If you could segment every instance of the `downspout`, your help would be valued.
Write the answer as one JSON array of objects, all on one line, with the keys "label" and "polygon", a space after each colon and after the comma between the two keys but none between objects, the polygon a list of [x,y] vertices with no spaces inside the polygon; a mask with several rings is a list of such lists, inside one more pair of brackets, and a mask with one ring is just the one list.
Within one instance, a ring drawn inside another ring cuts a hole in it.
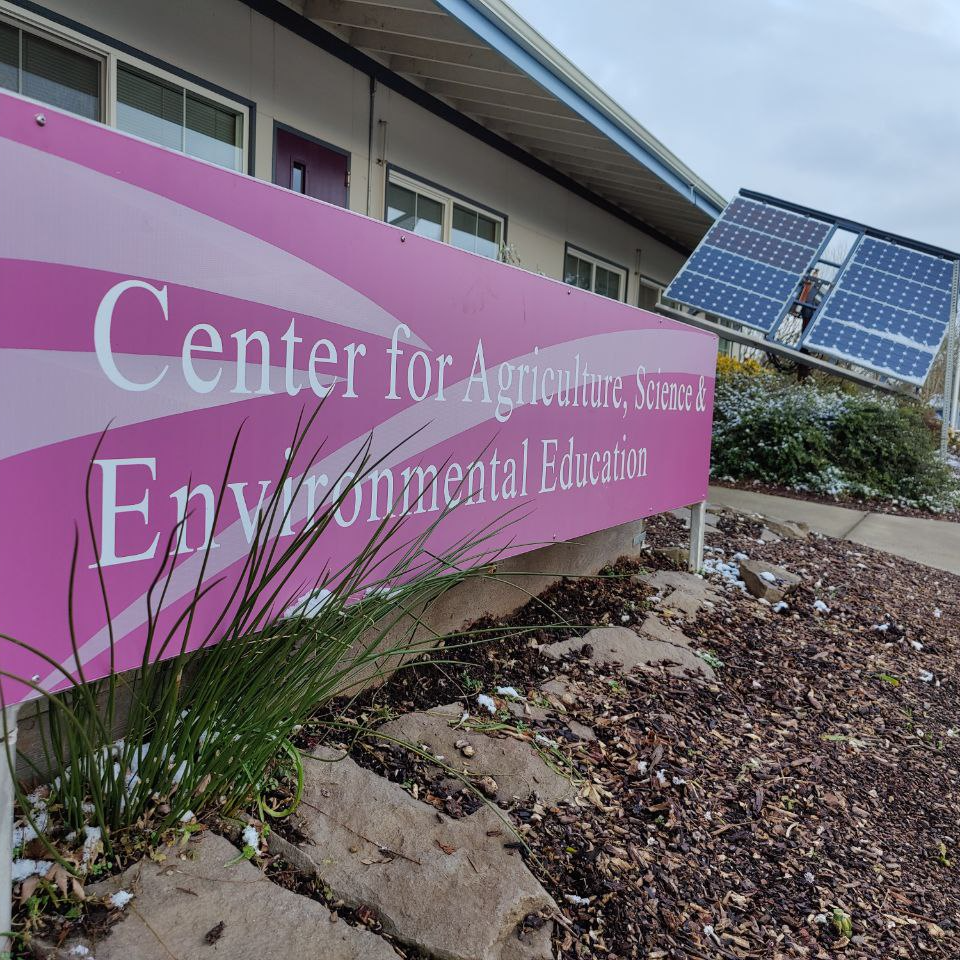
[{"label": "downspout", "polygon": [[376,78],[371,74],[369,80],[369,104],[368,127],[368,164],[366,198],[366,216],[371,217],[373,171],[374,167],[373,149],[374,131],[374,123],[377,83]]}]

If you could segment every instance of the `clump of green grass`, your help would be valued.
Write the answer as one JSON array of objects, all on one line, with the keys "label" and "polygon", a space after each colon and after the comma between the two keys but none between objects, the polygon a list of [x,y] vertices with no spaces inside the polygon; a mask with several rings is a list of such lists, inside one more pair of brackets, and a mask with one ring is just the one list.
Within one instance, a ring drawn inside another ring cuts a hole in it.
[{"label": "clump of green grass", "polygon": [[[47,794],[39,801],[18,787],[18,802],[31,834],[45,844],[52,859],[64,862],[52,832],[54,820],[62,832],[99,828],[106,855],[129,833],[147,829],[157,836],[195,815],[216,811],[227,816],[257,803],[263,817],[287,815],[298,801],[302,783],[301,758],[291,738],[319,710],[431,648],[438,638],[424,623],[423,613],[439,597],[471,575],[470,567],[491,556],[486,544],[510,521],[503,521],[460,539],[440,556],[429,545],[446,512],[421,532],[409,536],[404,516],[384,518],[349,562],[304,585],[298,570],[316,556],[338,508],[352,497],[359,482],[384,459],[373,460],[369,440],[345,467],[332,489],[341,491],[320,506],[292,536],[279,539],[305,478],[292,476],[317,414],[298,423],[286,464],[257,520],[251,546],[214,626],[201,637],[200,652],[188,653],[195,640],[196,614],[209,591],[206,552],[189,603],[175,619],[160,616],[174,569],[174,557],[185,520],[172,532],[147,598],[147,638],[139,671],[88,683],[81,667],[66,690],[53,696],[23,677],[46,702],[49,720],[42,740],[46,769],[57,772]],[[286,769],[297,783],[293,806],[274,810],[265,799],[278,766]],[[228,456],[216,508],[214,530],[240,440],[238,432]],[[90,516],[90,477],[87,473],[87,509]],[[103,587],[103,602],[109,618],[109,600]],[[61,669],[53,658],[43,657],[53,669]],[[290,479],[294,495],[282,496]]]}]

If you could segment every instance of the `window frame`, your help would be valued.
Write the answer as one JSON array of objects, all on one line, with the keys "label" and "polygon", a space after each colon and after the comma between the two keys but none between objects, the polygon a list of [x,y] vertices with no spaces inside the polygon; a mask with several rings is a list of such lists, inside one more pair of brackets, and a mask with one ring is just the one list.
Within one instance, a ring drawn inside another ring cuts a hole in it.
[{"label": "window frame", "polygon": [[121,62],[149,76],[173,85],[235,112],[242,117],[241,162],[238,172],[253,175],[256,107],[253,101],[218,87],[134,48],[91,31],[89,35],[74,28],[66,18],[52,19],[0,0],[0,19],[19,29],[36,34],[50,41],[101,61],[101,117],[96,121],[125,135],[223,169],[232,169],[179,150],[163,146],[117,128],[117,67]]},{"label": "window frame", "polygon": [[[238,169],[225,166],[187,152],[186,149],[165,148],[200,161],[209,163],[222,169],[227,169],[242,173],[247,170],[250,119],[248,110],[245,106],[197,84],[191,83],[169,72],[157,68],[144,61],[126,54],[117,54],[111,58],[110,72],[110,103],[113,113],[111,126],[120,132],[156,146],[164,146],[153,141],[121,129],[117,125],[119,102],[117,97],[118,69],[122,65],[142,74],[149,79],[155,79],[177,88],[182,92],[186,103],[186,94],[191,93],[216,105],[238,114],[242,119],[241,152],[241,161]],[[182,125],[185,143],[186,124],[185,115]]]},{"label": "window frame", "polygon": [[[94,122],[105,123],[109,110],[109,60],[104,51],[90,44],[53,30],[45,23],[40,21],[36,22],[31,18],[10,13],[5,6],[0,6],[0,21],[18,30],[18,87],[22,85],[23,63],[23,33],[26,32],[48,42],[86,57],[97,62],[98,66],[99,98],[99,115]],[[15,93],[28,99],[32,99],[18,89]]]},{"label": "window frame", "polygon": [[[430,181],[417,176],[401,168],[388,164],[384,181],[383,202],[383,222],[390,223],[387,219],[389,210],[388,193],[390,184],[415,192],[441,204],[443,208],[441,228],[441,242],[463,252],[489,260],[499,261],[501,250],[507,245],[507,233],[508,219],[507,215]],[[493,220],[499,224],[498,255],[492,258],[456,246],[451,242],[454,205]]]},{"label": "window frame", "polygon": [[[581,260],[591,264],[591,288],[586,291],[616,302],[626,303],[628,299],[629,275],[628,268],[609,259],[590,252],[582,247],[567,241],[564,246],[563,260],[560,273],[561,281],[567,285],[576,286],[566,282],[566,259],[569,254]],[[622,281],[621,296],[615,300],[596,291],[596,266],[619,275]]]}]

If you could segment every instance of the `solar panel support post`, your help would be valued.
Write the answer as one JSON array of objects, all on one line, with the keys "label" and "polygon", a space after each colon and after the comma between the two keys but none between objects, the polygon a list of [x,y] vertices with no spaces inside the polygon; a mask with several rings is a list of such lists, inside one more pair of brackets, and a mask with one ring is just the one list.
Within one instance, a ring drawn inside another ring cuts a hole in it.
[{"label": "solar panel support post", "polygon": [[17,725],[18,706],[3,708],[3,726],[0,732],[4,746],[3,755],[0,759],[0,956],[6,955],[12,946],[10,936],[12,921],[12,845],[14,814]]},{"label": "solar panel support post", "polygon": [[960,264],[954,263],[951,287],[951,306],[948,324],[943,393],[943,403],[940,445],[941,458],[945,460],[948,453],[949,430],[955,426],[957,412],[957,397],[960,384],[960,372],[957,365],[957,341],[958,273],[960,273]]},{"label": "solar panel support post", "polygon": [[948,437],[954,414],[953,388],[955,379],[954,360],[955,342],[956,338],[955,329],[955,318],[951,317],[948,328],[943,389],[943,400],[941,424],[940,449],[940,458],[946,460],[948,447]]},{"label": "solar panel support post", "polygon": [[706,501],[701,501],[690,506],[691,517],[690,526],[690,538],[688,558],[688,570],[695,573],[702,568],[704,555],[705,517]]},{"label": "solar panel support post", "polygon": [[952,399],[952,414],[950,422],[951,429],[957,431],[960,426],[960,317],[955,314],[954,323],[957,333],[956,339],[957,341],[954,359],[954,369]]},{"label": "solar panel support post", "polygon": [[[837,274],[831,284],[830,289],[817,306],[798,342],[798,346],[802,347],[806,339],[813,329],[816,322],[837,289],[839,285],[838,281],[853,258],[856,251],[864,239],[865,233],[860,231],[850,246],[842,262],[839,266]],[[835,236],[838,228],[835,228],[830,234],[827,242]]]},{"label": "solar panel support post", "polygon": [[[801,278],[798,294],[802,294],[803,281],[819,263],[824,262],[821,260],[836,232],[836,226],[828,231]],[[782,311],[778,321],[765,336],[766,341],[777,342],[777,334],[796,304],[802,304],[798,296],[792,296]],[[811,326],[816,314],[824,304],[822,299],[820,304],[816,308],[814,314],[807,326]],[[803,331],[800,340],[802,342]]]}]

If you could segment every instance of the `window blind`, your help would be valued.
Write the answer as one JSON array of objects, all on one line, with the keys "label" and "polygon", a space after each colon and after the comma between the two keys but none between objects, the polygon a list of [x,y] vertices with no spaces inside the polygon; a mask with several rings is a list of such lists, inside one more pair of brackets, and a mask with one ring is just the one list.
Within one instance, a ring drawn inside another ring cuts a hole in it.
[{"label": "window blind", "polygon": [[0,88],[17,91],[19,83],[19,31],[14,27],[0,21]]},{"label": "window blind", "polygon": [[27,95],[92,119],[100,119],[100,62],[69,48],[58,45],[38,36],[24,32],[22,38],[22,92]]}]

